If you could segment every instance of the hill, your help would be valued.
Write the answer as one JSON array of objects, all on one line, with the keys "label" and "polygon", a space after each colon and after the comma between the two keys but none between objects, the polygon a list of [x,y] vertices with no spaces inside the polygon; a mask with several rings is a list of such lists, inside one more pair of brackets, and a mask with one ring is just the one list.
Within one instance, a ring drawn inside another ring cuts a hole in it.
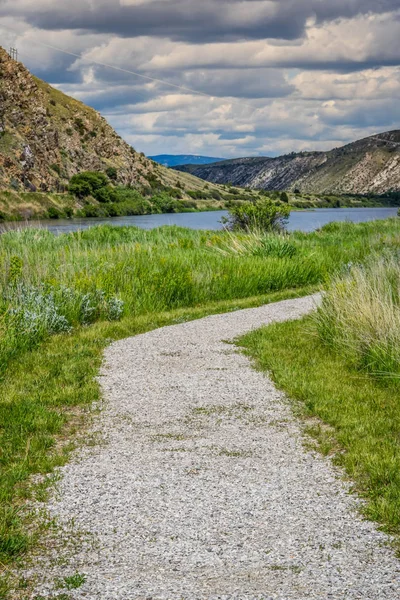
[{"label": "hill", "polygon": [[186,165],[190,164],[195,165],[204,165],[217,162],[225,160],[222,158],[210,157],[195,155],[170,155],[164,154],[162,155],[150,156],[149,158],[158,163],[166,167],[172,167],[182,165]]},{"label": "hill", "polygon": [[[179,190],[179,196],[193,203],[193,192],[199,195],[205,186],[204,181],[185,173],[170,170],[156,163],[134,149],[122,139],[98,112],[75,99],[68,96],[32,75],[22,64],[11,59],[7,52],[0,47],[0,216],[29,218],[42,215],[39,207],[45,203],[47,209],[53,205],[57,208],[66,201],[69,207],[74,200],[54,196],[65,192],[71,176],[83,171],[106,171],[111,169],[114,183],[135,188],[146,194],[150,190]],[[205,193],[200,200],[211,202],[211,208],[220,206],[212,194],[218,198],[218,186],[208,185],[209,199]]]},{"label": "hill", "polygon": [[209,182],[247,187],[253,189],[280,190],[299,190],[304,193],[353,194],[383,194],[390,191],[400,191],[400,130],[378,134],[355,142],[328,152],[308,152],[296,153],[274,158],[265,157],[233,159],[202,166],[184,165],[175,168],[181,171],[188,172]]}]

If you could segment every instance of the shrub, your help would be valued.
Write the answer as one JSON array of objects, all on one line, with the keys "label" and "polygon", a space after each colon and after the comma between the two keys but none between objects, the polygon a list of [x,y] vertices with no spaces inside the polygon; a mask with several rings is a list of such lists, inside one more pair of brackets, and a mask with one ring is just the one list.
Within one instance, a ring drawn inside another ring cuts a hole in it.
[{"label": "shrub", "polygon": [[76,324],[87,325],[101,319],[106,319],[112,321],[120,319],[124,309],[124,302],[115,296],[107,296],[103,290],[94,288],[86,292],[64,286],[54,286],[46,284],[32,285],[23,281],[20,274],[13,282],[10,278],[10,283],[0,300],[0,314],[6,327],[5,337],[0,338],[0,374],[3,370],[9,359],[21,351],[32,348],[49,335],[70,332]]},{"label": "shrub", "polygon": [[94,191],[93,192],[92,194],[97,201],[101,203],[109,203],[115,201],[116,197],[116,195],[114,191],[114,189],[109,186],[107,186],[98,189]]},{"label": "shrub", "polygon": [[368,371],[376,376],[388,378],[400,378],[400,266],[397,258],[383,257],[370,261],[366,266],[350,266],[347,274],[333,280],[325,295],[321,306],[314,317],[321,340],[341,355],[354,367]]},{"label": "shrub", "polygon": [[50,168],[54,171],[59,175],[61,175],[61,167],[57,163],[53,163],[55,164],[50,165]]},{"label": "shrub", "polygon": [[72,207],[65,207],[64,212],[66,218],[72,218],[74,214],[74,211]]},{"label": "shrub", "polygon": [[87,171],[88,172],[82,172],[73,176],[70,181],[69,186],[69,191],[76,196],[82,198],[86,197],[90,195],[94,195],[96,191],[108,185],[108,179],[104,173]]},{"label": "shrub", "polygon": [[270,234],[266,235],[254,231],[245,235],[229,234],[229,238],[222,238],[225,240],[215,248],[221,254],[235,256],[254,256],[265,257],[269,256],[279,258],[293,258],[297,253],[297,248],[289,239],[282,235]]},{"label": "shrub", "polygon": [[81,118],[76,118],[74,122],[75,129],[78,131],[81,136],[82,136],[85,134],[86,130],[86,128]]},{"label": "shrub", "polygon": [[49,219],[58,219],[62,217],[63,215],[62,211],[61,211],[57,208],[52,206],[50,207],[49,207],[47,211],[47,215]]},{"label": "shrub", "polygon": [[165,193],[160,193],[155,195],[150,199],[156,211],[160,213],[169,213],[178,212],[180,207],[178,202],[172,197]]},{"label": "shrub", "polygon": [[113,181],[117,180],[118,174],[117,169],[114,167],[110,167],[106,169],[106,174],[109,179]]},{"label": "shrub", "polygon": [[229,208],[229,218],[224,218],[224,222],[230,230],[240,230],[249,231],[253,230],[266,231],[282,231],[285,227],[290,214],[290,207],[285,204],[275,204],[270,200],[265,198],[254,202],[246,202]]},{"label": "shrub", "polygon": [[287,193],[288,192],[283,192],[280,194],[280,198],[281,202],[285,203],[289,203],[289,197]]}]

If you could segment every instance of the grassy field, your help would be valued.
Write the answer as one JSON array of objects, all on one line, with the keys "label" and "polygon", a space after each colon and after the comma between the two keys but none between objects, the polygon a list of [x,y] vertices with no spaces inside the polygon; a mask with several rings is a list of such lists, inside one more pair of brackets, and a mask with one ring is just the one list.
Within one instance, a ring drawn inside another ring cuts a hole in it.
[{"label": "grassy field", "polygon": [[316,438],[322,451],[333,455],[335,462],[344,467],[354,483],[356,489],[366,500],[363,510],[366,516],[378,522],[390,533],[400,535],[400,318],[400,280],[399,249],[393,253],[387,249],[382,254],[368,259],[365,265],[353,265],[340,277],[336,276],[328,286],[321,306],[317,312],[303,321],[273,325],[244,337],[241,342],[260,368],[269,372],[279,387],[287,392],[305,418],[314,418],[307,431]]},{"label": "grassy field", "polygon": [[216,232],[204,232],[167,227],[152,231],[104,226],[66,235],[56,236],[44,230],[29,229],[4,233],[0,239],[0,563],[6,566],[14,564],[39,539],[40,527],[25,508],[27,499],[44,497],[46,483],[32,484],[31,474],[51,473],[54,467],[64,462],[72,445],[88,420],[92,403],[99,398],[99,390],[94,378],[98,371],[104,347],[113,340],[212,313],[238,309],[311,292],[348,268],[350,263],[363,263],[374,253],[395,252],[400,248],[400,219],[354,225],[349,223],[331,224],[312,234],[295,233],[286,236]]}]

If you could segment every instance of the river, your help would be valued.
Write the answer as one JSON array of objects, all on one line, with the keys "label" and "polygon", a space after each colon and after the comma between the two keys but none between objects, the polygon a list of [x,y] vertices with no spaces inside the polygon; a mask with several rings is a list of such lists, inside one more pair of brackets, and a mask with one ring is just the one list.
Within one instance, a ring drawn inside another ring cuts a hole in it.
[{"label": "river", "polygon": [[[175,225],[200,230],[217,230],[222,229],[221,218],[227,215],[227,211],[214,211],[208,212],[165,214],[156,214],[140,216],[133,216],[110,218],[90,218],[31,221],[24,224],[20,222],[16,223],[7,223],[3,226],[6,230],[23,226],[36,227],[43,227],[56,233],[66,233],[89,228],[96,225],[107,224],[118,226],[136,226],[146,229],[150,229],[166,225]],[[375,207],[377,208],[355,208],[317,209],[292,212],[289,220],[288,231],[298,230],[305,232],[313,231],[330,222],[339,221],[364,222],[392,217],[397,214],[398,208]]]}]

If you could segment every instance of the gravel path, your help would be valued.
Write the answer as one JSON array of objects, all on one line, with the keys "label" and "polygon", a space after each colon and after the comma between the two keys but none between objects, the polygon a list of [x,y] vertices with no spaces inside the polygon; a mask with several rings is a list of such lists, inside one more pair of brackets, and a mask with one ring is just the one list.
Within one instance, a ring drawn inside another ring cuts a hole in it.
[{"label": "gravel path", "polygon": [[[387,537],[357,514],[357,502],[328,460],[303,448],[301,429],[284,397],[263,374],[256,372],[234,345],[225,342],[266,323],[297,318],[310,311],[316,298],[308,297],[168,327],[112,344],[106,352],[101,382],[107,404],[99,422],[107,443],[92,449],[82,450],[76,460],[64,468],[59,497],[53,499],[49,510],[65,525],[73,519],[75,528],[91,533],[95,545],[84,542],[66,567],[53,567],[52,577],[77,572],[86,574],[86,582],[70,594],[76,599],[127,600],[139,599],[198,600],[227,599],[259,600],[396,599],[400,598],[400,565],[387,545]],[[45,596],[51,589],[44,584],[39,591]]]}]

